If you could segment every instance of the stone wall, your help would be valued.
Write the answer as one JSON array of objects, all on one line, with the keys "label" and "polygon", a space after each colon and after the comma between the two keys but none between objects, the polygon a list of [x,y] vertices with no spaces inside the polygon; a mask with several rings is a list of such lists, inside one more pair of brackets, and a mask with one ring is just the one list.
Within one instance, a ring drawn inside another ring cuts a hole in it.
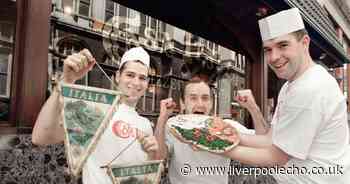
[{"label": "stone wall", "polygon": [[[69,175],[65,157],[63,144],[44,147],[39,147],[32,144],[30,135],[0,135],[0,184],[81,184],[81,180],[73,178]],[[275,183],[272,177],[268,176],[260,176],[256,177],[247,175],[236,175],[230,176],[230,180],[229,184],[271,184]],[[164,184],[168,184],[169,182],[166,176],[164,176],[161,183]],[[237,162],[232,162],[233,166],[238,167],[243,167]]]}]

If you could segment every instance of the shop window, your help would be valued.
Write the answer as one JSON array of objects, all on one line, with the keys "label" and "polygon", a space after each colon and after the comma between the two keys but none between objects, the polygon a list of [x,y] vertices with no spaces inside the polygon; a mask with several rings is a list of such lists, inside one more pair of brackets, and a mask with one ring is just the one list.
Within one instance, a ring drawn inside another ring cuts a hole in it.
[{"label": "shop window", "polygon": [[[53,47],[54,49],[50,51],[49,55],[48,74],[51,79],[62,75],[63,69],[64,59],[68,56],[72,54],[80,52],[82,49],[86,48],[92,52],[99,64],[111,79],[114,80],[113,77],[117,68],[114,59],[113,62],[107,54],[99,58],[99,51],[91,49],[90,47],[96,48],[94,44],[100,42],[89,42],[88,38],[81,36],[76,35],[65,31],[59,30],[54,30],[52,36],[53,36],[52,40],[55,42]],[[75,84],[95,87],[108,89],[112,89],[113,87],[110,80],[106,77],[102,71],[95,65],[91,71],[81,79],[75,82]],[[49,81],[48,90],[51,91],[51,81]]]},{"label": "shop window", "polygon": [[81,0],[79,1],[78,12],[79,14],[85,16],[89,17],[90,15],[90,0]]},{"label": "shop window", "polygon": [[91,0],[62,0],[62,9],[66,11],[72,11],[72,13],[75,13],[84,16],[89,17],[91,13]]},{"label": "shop window", "polygon": [[9,99],[10,95],[11,76],[12,55],[12,48],[10,47],[0,46],[0,97]]},{"label": "shop window", "polygon": [[208,56],[215,59],[218,59],[217,51],[218,52],[217,48],[218,48],[216,44],[215,44],[211,41],[207,40],[203,40],[204,42],[204,50],[203,52]]},{"label": "shop window", "polygon": [[162,32],[165,31],[165,23],[162,22],[156,19],[149,16],[146,16],[146,27],[150,30],[151,30],[149,34],[150,37],[151,35],[151,38],[156,39],[160,39],[161,35]]},{"label": "shop window", "polygon": [[147,21],[146,23],[147,17],[147,16],[143,14],[141,14],[141,25],[142,27],[146,27]]},{"label": "shop window", "polygon": [[116,3],[111,0],[106,0],[105,16],[105,20],[106,22],[110,20],[110,19],[114,17],[115,13],[116,5]]},{"label": "shop window", "polygon": [[[70,55],[76,53],[85,48],[86,48],[86,44],[82,43],[84,42],[82,41],[77,38],[73,36],[68,36],[61,38],[57,43],[57,48],[56,53],[54,53],[51,57],[51,64],[49,60],[49,70],[53,72],[52,73],[48,72],[51,78],[53,77],[60,76],[63,71],[63,63],[65,58]],[[88,76],[86,76],[76,82],[76,84],[84,85],[88,85]]]},{"label": "shop window", "polygon": [[0,121],[7,121],[8,119],[9,110],[9,106],[11,90],[11,80],[12,66],[14,43],[14,38],[13,40],[14,32],[14,23],[5,21],[0,21]]},{"label": "shop window", "polygon": [[136,11],[114,2],[111,0],[106,0],[105,17],[105,21],[108,22],[114,17],[116,17],[112,20],[117,22],[113,22],[113,26],[121,30],[127,31],[133,33],[139,33],[140,21],[140,13]]},{"label": "shop window", "polygon": [[[94,67],[88,74],[88,86],[107,89],[114,89],[117,87],[112,84],[112,83],[98,67]],[[115,71],[115,69],[109,70],[105,68],[104,67],[104,66],[100,64],[104,71],[112,81],[114,81]]]},{"label": "shop window", "polygon": [[160,94],[160,89],[159,80],[161,80],[160,74],[156,67],[152,62],[151,65],[149,72],[149,84],[148,88],[139,103],[137,108],[138,108],[139,111],[143,113],[151,114],[159,112],[159,105],[160,101],[159,98]]},{"label": "shop window", "polygon": [[72,0],[62,0],[62,9],[66,11],[72,10],[71,11],[74,9],[74,2],[76,1]]}]

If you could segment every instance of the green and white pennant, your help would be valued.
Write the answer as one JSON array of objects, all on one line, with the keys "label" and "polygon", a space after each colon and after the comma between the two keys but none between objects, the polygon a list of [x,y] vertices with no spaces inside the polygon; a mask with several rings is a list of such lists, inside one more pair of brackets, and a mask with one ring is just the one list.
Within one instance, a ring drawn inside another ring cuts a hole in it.
[{"label": "green and white pennant", "polygon": [[99,139],[107,127],[118,104],[121,94],[120,92],[113,90],[68,84],[60,83],[61,90],[61,94],[63,98],[64,104],[62,112],[64,130],[65,132],[65,145],[68,164],[71,172],[74,176],[78,176],[89,156],[94,150]]},{"label": "green and white pennant", "polygon": [[161,174],[164,168],[163,167],[163,160],[153,160],[151,161],[146,161],[142,163],[131,165],[108,165],[107,168],[107,172],[110,177],[111,177],[113,184],[125,184],[129,183],[142,184],[157,184],[160,182]]}]

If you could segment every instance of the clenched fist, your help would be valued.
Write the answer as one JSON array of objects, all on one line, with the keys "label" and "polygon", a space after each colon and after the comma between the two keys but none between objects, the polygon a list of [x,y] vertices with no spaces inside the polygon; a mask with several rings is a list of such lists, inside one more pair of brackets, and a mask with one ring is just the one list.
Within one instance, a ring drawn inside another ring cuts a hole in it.
[{"label": "clenched fist", "polygon": [[66,83],[75,83],[75,81],[80,79],[84,76],[85,76],[87,72],[91,70],[96,62],[95,58],[92,55],[87,49],[82,49],[79,53],[75,53],[71,55],[70,55],[64,60],[63,75],[63,81]]}]

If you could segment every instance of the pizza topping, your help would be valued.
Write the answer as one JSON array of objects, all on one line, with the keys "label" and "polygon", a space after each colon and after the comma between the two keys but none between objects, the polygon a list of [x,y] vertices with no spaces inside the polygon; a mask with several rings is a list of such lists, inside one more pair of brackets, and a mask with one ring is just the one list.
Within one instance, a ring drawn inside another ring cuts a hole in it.
[{"label": "pizza topping", "polygon": [[225,124],[222,119],[218,117],[214,117],[212,120],[212,124],[211,122],[210,127],[220,130],[220,131],[224,128]]},{"label": "pizza topping", "polygon": [[222,150],[234,143],[230,142],[227,140],[220,139],[220,138],[214,135],[209,134],[207,130],[206,129],[202,129],[200,130],[200,134],[196,133],[195,135],[195,132],[199,132],[198,131],[194,129],[184,129],[178,126],[173,125],[173,129],[174,127],[177,131],[185,140],[196,143],[196,144],[201,145],[206,147],[210,150]]},{"label": "pizza topping", "polygon": [[193,137],[196,141],[197,140],[200,138],[201,134],[200,129],[195,128],[193,133]]},{"label": "pizza topping", "polygon": [[211,142],[215,140],[215,137],[213,135],[209,134],[205,136],[207,137],[206,138],[208,142]]},{"label": "pizza topping", "polygon": [[[218,117],[213,117],[198,115],[180,115],[169,124],[172,133],[176,137],[181,141],[188,144],[193,145],[204,150],[217,153],[226,151],[232,148],[238,144],[239,140],[238,133],[234,127],[230,124],[224,121]],[[198,122],[197,117],[201,119]]]}]

